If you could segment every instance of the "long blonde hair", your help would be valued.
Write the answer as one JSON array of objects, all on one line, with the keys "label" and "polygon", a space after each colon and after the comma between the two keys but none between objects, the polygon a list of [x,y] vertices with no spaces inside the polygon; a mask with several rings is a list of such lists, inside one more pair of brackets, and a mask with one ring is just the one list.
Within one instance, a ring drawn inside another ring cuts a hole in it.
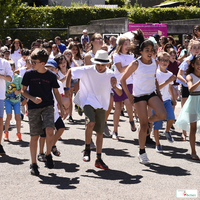
[{"label": "long blonde hair", "polygon": [[[119,39],[116,49],[116,53],[118,54],[122,53],[122,47],[126,40],[127,41],[128,40],[129,41],[131,40],[127,37],[123,36]],[[129,50],[128,53],[126,54],[129,54]]]}]

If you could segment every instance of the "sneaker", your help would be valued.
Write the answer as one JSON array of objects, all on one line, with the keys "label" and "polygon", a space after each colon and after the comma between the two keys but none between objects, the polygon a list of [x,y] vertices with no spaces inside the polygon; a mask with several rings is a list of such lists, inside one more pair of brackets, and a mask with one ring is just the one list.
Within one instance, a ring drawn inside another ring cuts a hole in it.
[{"label": "sneaker", "polygon": [[141,154],[141,156],[138,152],[138,158],[140,163],[143,164],[150,164],[150,162],[148,158],[146,153]]},{"label": "sneaker", "polygon": [[17,133],[16,135],[17,141],[22,141],[21,134],[22,133]]},{"label": "sneaker", "polygon": [[172,143],[173,141],[174,143],[174,140],[172,136],[171,137],[171,133],[167,132],[164,132],[165,135],[168,141]]},{"label": "sneaker", "polygon": [[72,115],[71,117],[70,115],[68,119],[70,123],[71,122],[74,123],[75,122],[73,118],[72,119]]},{"label": "sneaker", "polygon": [[23,120],[24,118],[24,116],[21,112],[20,117],[20,119]]},{"label": "sneaker", "polygon": [[5,141],[9,141],[8,134],[9,136],[9,132],[7,131],[5,131],[3,135],[4,142]]},{"label": "sneaker", "polygon": [[4,150],[2,145],[0,143],[0,155],[5,155],[6,154]]},{"label": "sneaker", "polygon": [[45,157],[45,154],[44,153],[40,153],[40,155],[39,153],[37,157],[38,161],[42,162],[46,162],[47,161]]},{"label": "sneaker", "polygon": [[46,167],[50,169],[54,168],[54,163],[52,159],[52,155],[50,153],[49,155],[45,155],[46,161]]},{"label": "sneaker", "polygon": [[104,163],[102,159],[97,159],[95,162],[95,167],[103,169],[109,169],[107,165]]},{"label": "sneaker", "polygon": [[175,129],[173,125],[172,125],[170,129],[170,131],[175,131]]},{"label": "sneaker", "polygon": [[104,130],[103,134],[108,137],[110,137],[111,136],[110,131],[108,127],[107,122],[105,122],[104,129]]},{"label": "sneaker", "polygon": [[112,139],[117,140],[119,140],[118,135],[118,133],[117,132],[113,132],[112,137]]},{"label": "sneaker", "polygon": [[40,174],[38,170],[38,165],[35,163],[34,163],[30,165],[30,169],[32,169],[30,171],[31,175],[39,176],[38,175]]},{"label": "sneaker", "polygon": [[90,149],[95,149],[96,147],[96,146],[91,138]]},{"label": "sneaker", "polygon": [[75,106],[74,110],[77,111],[78,111],[78,105],[75,104]]},{"label": "sneaker", "polygon": [[83,161],[85,162],[89,162],[90,160],[90,152],[92,151],[88,150],[84,150],[83,157]]},{"label": "sneaker", "polygon": [[146,144],[155,145],[156,144],[148,135],[146,138]]},{"label": "sneaker", "polygon": [[125,111],[121,110],[120,116],[125,116],[124,113],[124,112]]},{"label": "sneaker", "polygon": [[83,111],[78,105],[78,110],[77,110],[79,115],[82,116],[83,115]]},{"label": "sneaker", "polygon": [[160,144],[156,146],[156,152],[163,152],[162,146]]}]

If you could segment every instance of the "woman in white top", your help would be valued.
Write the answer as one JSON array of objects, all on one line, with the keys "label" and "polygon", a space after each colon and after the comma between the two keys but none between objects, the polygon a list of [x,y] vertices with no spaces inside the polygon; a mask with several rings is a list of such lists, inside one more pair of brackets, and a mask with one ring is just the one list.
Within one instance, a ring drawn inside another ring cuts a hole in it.
[{"label": "woman in white top", "polygon": [[85,55],[84,60],[85,65],[90,65],[95,64],[91,62],[91,58],[93,58],[98,50],[100,50],[103,44],[103,39],[101,34],[100,33],[97,33],[93,34],[90,40],[91,46],[90,51]]},{"label": "woman in white top", "polygon": [[23,47],[23,45],[19,39],[15,39],[12,44],[11,46],[11,50],[10,59],[11,59],[15,62],[16,70],[17,68],[17,63],[18,61],[21,57],[21,50]]},{"label": "woman in white top", "polygon": [[[148,123],[151,123],[155,121],[164,120],[166,117],[166,111],[161,100],[161,96],[159,90],[158,83],[157,83],[155,75],[157,67],[156,61],[152,57],[154,50],[154,46],[153,42],[149,40],[145,40],[143,33],[139,28],[135,34],[134,32],[135,38],[134,36],[135,42],[133,51],[135,55],[141,55],[138,59],[134,61],[128,66],[121,79],[121,84],[131,103],[135,105],[136,111],[137,111],[140,123],[139,138],[139,144],[140,148],[138,156],[140,163],[145,164],[149,164],[150,162],[145,151],[145,146],[146,138],[148,127]],[[133,76],[133,95],[129,92],[126,81],[130,76]],[[156,113],[148,118],[147,106],[150,106]],[[158,94],[160,98],[157,95]]]},{"label": "woman in white top", "polygon": [[59,48],[57,45],[58,44],[53,44],[52,47],[52,51],[49,57],[49,59],[54,59],[57,55],[61,55]]},{"label": "woman in white top", "polygon": [[[134,60],[135,60],[134,55],[129,54],[130,40],[126,37],[121,37],[118,42],[118,44],[116,48],[116,51],[113,56],[113,61],[115,66],[114,73],[117,80],[118,84],[121,84],[120,79],[128,65]],[[117,94],[113,89],[114,94],[115,110],[113,118],[114,120],[114,128],[112,136],[113,139],[118,139],[118,127],[121,110],[123,103],[125,104],[127,112],[129,116],[129,120],[131,127],[131,131],[136,131],[135,125],[133,119],[133,107],[128,98],[126,94],[122,89],[122,93],[123,92],[121,96],[117,95]],[[129,92],[132,93],[133,86],[133,82],[132,77],[129,77],[126,81]]]}]

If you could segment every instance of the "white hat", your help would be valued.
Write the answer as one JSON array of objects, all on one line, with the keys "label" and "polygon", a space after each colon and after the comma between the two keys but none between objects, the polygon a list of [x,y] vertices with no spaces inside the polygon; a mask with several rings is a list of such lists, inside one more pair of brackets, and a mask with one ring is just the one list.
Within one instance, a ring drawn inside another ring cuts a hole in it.
[{"label": "white hat", "polygon": [[85,29],[82,31],[85,33],[89,32]]},{"label": "white hat", "polygon": [[91,58],[91,60],[93,63],[100,64],[106,64],[112,62],[112,61],[113,60],[109,59],[108,54],[108,52],[103,50],[98,50],[96,53],[94,58]]}]

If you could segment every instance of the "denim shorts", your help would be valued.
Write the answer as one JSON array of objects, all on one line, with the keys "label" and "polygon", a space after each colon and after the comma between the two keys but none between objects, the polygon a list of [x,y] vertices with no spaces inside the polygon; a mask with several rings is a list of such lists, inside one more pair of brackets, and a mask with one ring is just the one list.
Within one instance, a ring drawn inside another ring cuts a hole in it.
[{"label": "denim shorts", "polygon": [[12,107],[13,109],[15,114],[20,114],[20,110],[21,106],[20,108],[20,102],[18,102],[14,103],[9,100],[5,99],[5,107],[6,113],[12,113]]},{"label": "denim shorts", "polygon": [[4,111],[4,100],[0,100],[0,117],[3,117]]},{"label": "denim shorts", "polygon": [[[163,102],[163,104],[165,108],[167,113],[167,117],[166,118],[167,120],[174,119],[175,119],[174,111],[173,109],[171,100],[167,100]],[[154,122],[153,121],[153,126],[154,130],[158,130],[162,128],[162,126],[163,120],[158,121]],[[153,114],[156,114],[154,113],[156,112],[152,111]]]}]

